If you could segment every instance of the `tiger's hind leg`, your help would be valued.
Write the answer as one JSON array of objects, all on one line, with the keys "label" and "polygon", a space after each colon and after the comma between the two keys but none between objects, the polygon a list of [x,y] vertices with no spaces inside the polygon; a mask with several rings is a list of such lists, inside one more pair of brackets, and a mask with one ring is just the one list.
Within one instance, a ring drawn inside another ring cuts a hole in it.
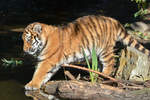
[{"label": "tiger's hind leg", "polygon": [[99,59],[102,63],[103,64],[103,68],[102,72],[107,75],[111,75],[112,72],[114,68],[115,62],[114,54],[113,51],[114,51],[113,48],[112,46],[112,48],[108,48],[107,50],[102,52],[102,53],[99,57]]}]

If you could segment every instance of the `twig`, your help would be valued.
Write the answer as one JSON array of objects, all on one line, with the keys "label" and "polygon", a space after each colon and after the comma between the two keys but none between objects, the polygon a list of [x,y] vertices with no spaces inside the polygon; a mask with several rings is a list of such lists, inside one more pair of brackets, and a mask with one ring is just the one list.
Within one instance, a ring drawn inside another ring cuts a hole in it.
[{"label": "twig", "polygon": [[64,75],[66,75],[72,80],[76,80],[74,76],[68,71],[63,72],[66,74]]},{"label": "twig", "polygon": [[125,85],[118,80],[109,76],[97,71],[92,70],[84,67],[74,65],[68,64],[64,64],[61,66],[66,67],[74,68],[84,70],[89,72],[93,72],[100,75],[101,76],[102,76],[111,80],[115,82],[119,83],[119,84],[124,86]]},{"label": "twig", "polygon": [[145,87],[141,86],[126,86],[122,87],[119,88],[123,89],[143,89]]},{"label": "twig", "polygon": [[79,73],[76,79],[76,80],[80,80],[81,76],[80,73]]},{"label": "twig", "polygon": [[142,85],[143,84],[140,85],[134,82],[131,82],[126,80],[122,80],[123,83],[129,86],[129,85],[132,86],[138,87]]},{"label": "twig", "polygon": [[107,81],[103,81],[102,84],[109,84],[115,82],[111,80],[105,80]]}]

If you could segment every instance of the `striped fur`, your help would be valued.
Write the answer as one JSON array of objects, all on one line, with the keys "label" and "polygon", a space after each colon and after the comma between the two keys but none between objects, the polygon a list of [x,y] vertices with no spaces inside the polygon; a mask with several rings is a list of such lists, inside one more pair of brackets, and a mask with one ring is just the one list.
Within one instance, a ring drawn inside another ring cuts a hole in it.
[{"label": "striped fur", "polygon": [[116,20],[109,17],[90,15],[92,16],[86,16],[79,18],[73,22],[63,26],[58,26],[58,27],[50,25],[48,25],[40,23],[33,23],[29,25],[26,27],[22,37],[24,42],[24,51],[36,57],[39,61],[37,67],[37,68],[32,79],[25,87],[25,89],[37,89],[41,87],[41,85],[48,81],[52,76],[55,73],[59,70],[61,64],[65,64],[73,62],[78,61],[84,60],[83,49],[86,54],[90,60],[92,49],[95,48],[97,56],[102,63],[103,65],[103,73],[110,75],[113,69],[114,64],[115,66],[114,54],[113,52],[116,41],[120,41],[124,43],[124,44],[132,47],[149,56],[150,56],[150,52],[146,49],[127,33],[121,24],[117,21]]}]

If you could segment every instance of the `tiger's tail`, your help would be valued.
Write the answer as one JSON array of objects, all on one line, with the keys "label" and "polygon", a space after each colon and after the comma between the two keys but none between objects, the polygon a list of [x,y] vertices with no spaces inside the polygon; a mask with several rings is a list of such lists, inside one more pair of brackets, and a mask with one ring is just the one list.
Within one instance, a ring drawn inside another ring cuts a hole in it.
[{"label": "tiger's tail", "polygon": [[130,35],[128,34],[124,28],[122,28],[123,26],[121,28],[119,36],[118,35],[119,41],[123,42],[123,44],[134,48],[141,52],[145,54],[150,58],[150,51],[144,47],[142,46],[144,45],[142,45],[135,39]]}]

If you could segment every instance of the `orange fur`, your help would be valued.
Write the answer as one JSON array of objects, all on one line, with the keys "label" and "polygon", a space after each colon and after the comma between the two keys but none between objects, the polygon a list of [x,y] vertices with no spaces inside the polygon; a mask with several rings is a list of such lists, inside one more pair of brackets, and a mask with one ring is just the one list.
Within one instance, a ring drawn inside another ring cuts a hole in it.
[{"label": "orange fur", "polygon": [[148,55],[149,57],[149,50],[146,49],[141,45],[134,39],[129,35],[128,35],[123,27],[119,22],[114,19],[108,17],[100,16],[95,16],[91,15],[93,16],[87,16],[79,18],[73,22],[65,26],[61,26],[55,27],[57,26],[48,25],[40,23],[33,23],[29,25],[26,27],[22,37],[24,42],[24,51],[36,57],[39,61],[37,67],[37,68],[32,79],[25,87],[27,89],[38,89],[42,86],[41,85],[48,81],[51,77],[51,76],[55,74],[60,67],[61,64],[74,62],[78,60],[80,60],[79,61],[84,59],[83,50],[84,50],[86,54],[90,59],[92,49],[95,48],[98,57],[102,62],[104,66],[103,71],[104,74],[110,75],[113,69],[114,64],[115,66],[114,54],[113,52],[116,41],[120,41],[127,45],[137,49],[142,52]]}]

